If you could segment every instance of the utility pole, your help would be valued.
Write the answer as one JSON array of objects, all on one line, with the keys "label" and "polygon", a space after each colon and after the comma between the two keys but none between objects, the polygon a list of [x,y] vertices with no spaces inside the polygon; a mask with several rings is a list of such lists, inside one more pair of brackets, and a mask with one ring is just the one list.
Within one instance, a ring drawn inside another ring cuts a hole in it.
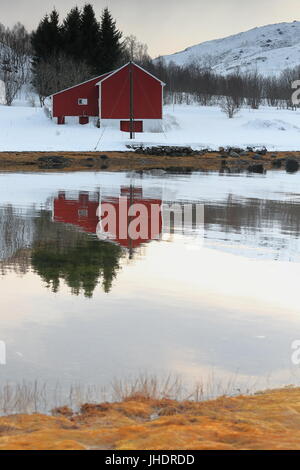
[{"label": "utility pole", "polygon": [[134,91],[133,74],[133,70],[132,61],[131,61],[129,66],[130,82],[130,139],[134,139]]},{"label": "utility pole", "polygon": [[[131,215],[128,219],[129,224],[128,229],[129,247],[129,259],[133,259],[133,253],[134,255],[133,246],[133,241],[129,232],[129,230],[130,224],[133,219],[133,218]],[[130,187],[130,191],[129,208],[129,212],[130,212],[133,205],[134,199],[134,187],[131,183]]]}]

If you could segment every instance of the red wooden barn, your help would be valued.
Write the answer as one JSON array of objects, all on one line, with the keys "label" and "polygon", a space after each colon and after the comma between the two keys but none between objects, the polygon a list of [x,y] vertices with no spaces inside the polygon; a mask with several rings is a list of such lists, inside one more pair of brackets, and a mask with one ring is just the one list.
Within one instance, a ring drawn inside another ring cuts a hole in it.
[{"label": "red wooden barn", "polygon": [[[161,213],[162,200],[158,199],[143,198],[142,188],[122,187],[120,196],[127,198],[126,209],[128,215],[130,205],[135,204],[141,205],[145,208],[148,215],[147,223],[147,237],[139,237],[133,240],[130,235],[129,230],[129,226],[121,227],[120,224],[121,217],[120,216],[120,198],[116,197],[111,197],[101,201],[102,204],[106,202],[110,204],[115,208],[116,216],[116,232],[107,237],[107,226],[103,227],[103,232],[98,232],[99,222],[103,219],[98,217],[97,212],[100,202],[99,198],[91,198],[89,192],[80,192],[76,199],[67,198],[65,192],[60,192],[58,197],[54,199],[53,210],[53,221],[71,224],[80,227],[84,232],[96,234],[101,239],[117,243],[119,245],[129,249],[134,248],[151,241],[153,239],[159,239],[162,229],[162,211]],[[153,219],[154,215],[151,209],[155,205],[160,208],[158,216],[158,220]]]},{"label": "red wooden barn", "polygon": [[161,122],[163,115],[163,89],[165,84],[160,80],[133,62],[130,62],[117,70],[97,77],[62,91],[53,94],[50,98],[52,102],[52,117],[57,118],[57,124],[64,124],[66,116],[79,117],[79,124],[87,124],[92,117],[100,119],[100,126],[114,126],[128,132],[132,130],[136,132],[161,132]]}]

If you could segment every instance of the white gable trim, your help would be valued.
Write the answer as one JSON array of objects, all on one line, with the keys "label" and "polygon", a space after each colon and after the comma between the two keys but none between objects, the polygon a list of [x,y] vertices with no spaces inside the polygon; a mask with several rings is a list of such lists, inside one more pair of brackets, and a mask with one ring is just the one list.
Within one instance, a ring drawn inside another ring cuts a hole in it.
[{"label": "white gable trim", "polygon": [[[126,64],[114,71],[109,74],[109,77],[112,76],[127,66],[130,63],[128,63]],[[98,85],[102,84],[103,81],[107,78],[108,78],[108,76],[104,78],[97,83],[95,84]],[[99,78],[101,78],[100,76]]]},{"label": "white gable trim", "polygon": [[127,63],[118,69],[111,73],[106,77],[105,77],[96,84],[97,85],[99,86],[101,84],[107,79],[111,77],[115,74],[122,70],[124,68],[131,64],[135,66],[150,76],[157,81],[160,82],[163,87],[167,85],[166,84],[152,74],[135,63],[133,62],[129,62]]},{"label": "white gable trim", "polygon": [[139,69],[143,71],[153,78],[158,81],[163,85],[161,86],[166,86],[166,83],[165,83],[146,70],[137,64],[134,63],[135,66],[139,68]]}]

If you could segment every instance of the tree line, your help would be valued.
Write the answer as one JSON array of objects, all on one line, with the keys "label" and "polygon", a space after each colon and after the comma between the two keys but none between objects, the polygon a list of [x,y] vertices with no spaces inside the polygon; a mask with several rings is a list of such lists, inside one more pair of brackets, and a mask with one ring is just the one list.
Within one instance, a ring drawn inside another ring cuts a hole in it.
[{"label": "tree line", "polygon": [[116,21],[106,7],[102,12],[101,17],[97,19],[93,6],[87,2],[82,9],[75,7],[71,9],[64,19],[60,20],[58,12],[54,8],[51,13],[44,16],[35,31],[29,33],[24,26],[19,23],[11,29],[0,24],[0,78],[5,84],[6,95],[5,100],[7,105],[11,105],[22,85],[30,83],[43,104],[46,97],[60,90],[115,69],[130,60],[144,61],[150,59],[146,45],[139,42],[133,34],[124,38],[121,31],[117,28]]},{"label": "tree line", "polygon": [[225,98],[228,98],[232,106],[237,110],[243,106],[247,106],[253,109],[257,109],[263,104],[270,106],[281,108],[296,108],[292,102],[292,83],[300,78],[300,65],[292,69],[286,69],[277,76],[267,77],[260,75],[257,71],[253,71],[246,73],[240,73],[239,70],[225,76],[217,74],[210,67],[203,67],[194,64],[184,67],[179,66],[173,63],[166,64],[161,58],[146,64],[146,68],[166,83],[165,94],[165,104],[186,104],[197,103],[205,106],[223,104],[229,101]]},{"label": "tree line", "polygon": [[31,41],[33,52],[32,67],[34,88],[38,92],[41,102],[47,96],[59,90],[112,70],[119,65],[122,59],[123,51],[122,33],[117,28],[116,23],[108,9],[104,9],[98,22],[92,4],[86,4],[81,11],[77,6],[69,12],[64,20],[60,23],[58,12],[54,9],[50,14],[45,16],[38,26],[37,30],[32,33]]}]

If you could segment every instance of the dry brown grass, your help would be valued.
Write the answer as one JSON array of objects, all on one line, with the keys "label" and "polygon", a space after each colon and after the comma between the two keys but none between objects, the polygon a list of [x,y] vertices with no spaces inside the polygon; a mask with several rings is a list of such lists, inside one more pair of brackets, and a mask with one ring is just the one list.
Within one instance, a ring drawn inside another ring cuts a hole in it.
[{"label": "dry brown grass", "polygon": [[20,383],[7,383],[0,387],[0,415],[39,413],[47,413],[52,409],[64,407],[78,411],[82,403],[123,402],[143,400],[168,400],[200,402],[213,399],[220,396],[232,396],[243,393],[248,395],[257,389],[256,379],[246,382],[240,378],[238,373],[232,375],[226,380],[217,378],[212,370],[205,380],[200,380],[189,386],[178,376],[172,374],[159,376],[154,374],[142,373],[136,376],[122,379],[114,379],[110,385],[106,387],[93,385],[74,384],[68,387],[57,382],[54,386],[36,381],[32,382],[24,381]]},{"label": "dry brown grass", "polygon": [[[50,171],[74,171],[91,170],[91,169],[112,171],[129,170],[144,170],[156,168],[167,169],[177,168],[208,171],[213,170],[220,170],[222,165],[221,152],[211,152],[201,155],[178,157],[156,156],[151,156],[129,152],[0,152],[0,171],[29,171],[33,172]],[[47,155],[57,155],[66,157],[72,159],[71,166],[63,169],[44,170],[38,167],[38,158]],[[298,152],[275,152],[276,158],[273,157],[274,153],[269,152],[258,162],[263,164],[266,169],[272,169],[272,161],[285,157],[300,158],[300,151]],[[251,153],[239,159],[230,157],[226,159],[226,166],[234,170],[243,169],[247,169],[250,163],[254,162],[251,157]],[[104,153],[110,158],[104,161],[98,158]]]},{"label": "dry brown grass", "polygon": [[78,413],[74,413],[69,409],[56,410],[55,416],[35,415],[17,415],[0,418],[0,449],[110,449],[135,450],[144,449],[149,450],[245,449],[300,449],[300,388],[285,388],[280,390],[269,391],[251,396],[221,397],[216,400],[204,402],[182,401],[137,397],[122,402],[84,405]]},{"label": "dry brown grass", "polygon": [[114,379],[111,385],[111,395],[112,401],[118,401],[116,402],[143,399],[178,399],[176,400],[182,399],[184,391],[183,383],[180,377],[170,375],[160,378],[155,375],[141,374],[134,378],[127,378],[123,380]]}]

